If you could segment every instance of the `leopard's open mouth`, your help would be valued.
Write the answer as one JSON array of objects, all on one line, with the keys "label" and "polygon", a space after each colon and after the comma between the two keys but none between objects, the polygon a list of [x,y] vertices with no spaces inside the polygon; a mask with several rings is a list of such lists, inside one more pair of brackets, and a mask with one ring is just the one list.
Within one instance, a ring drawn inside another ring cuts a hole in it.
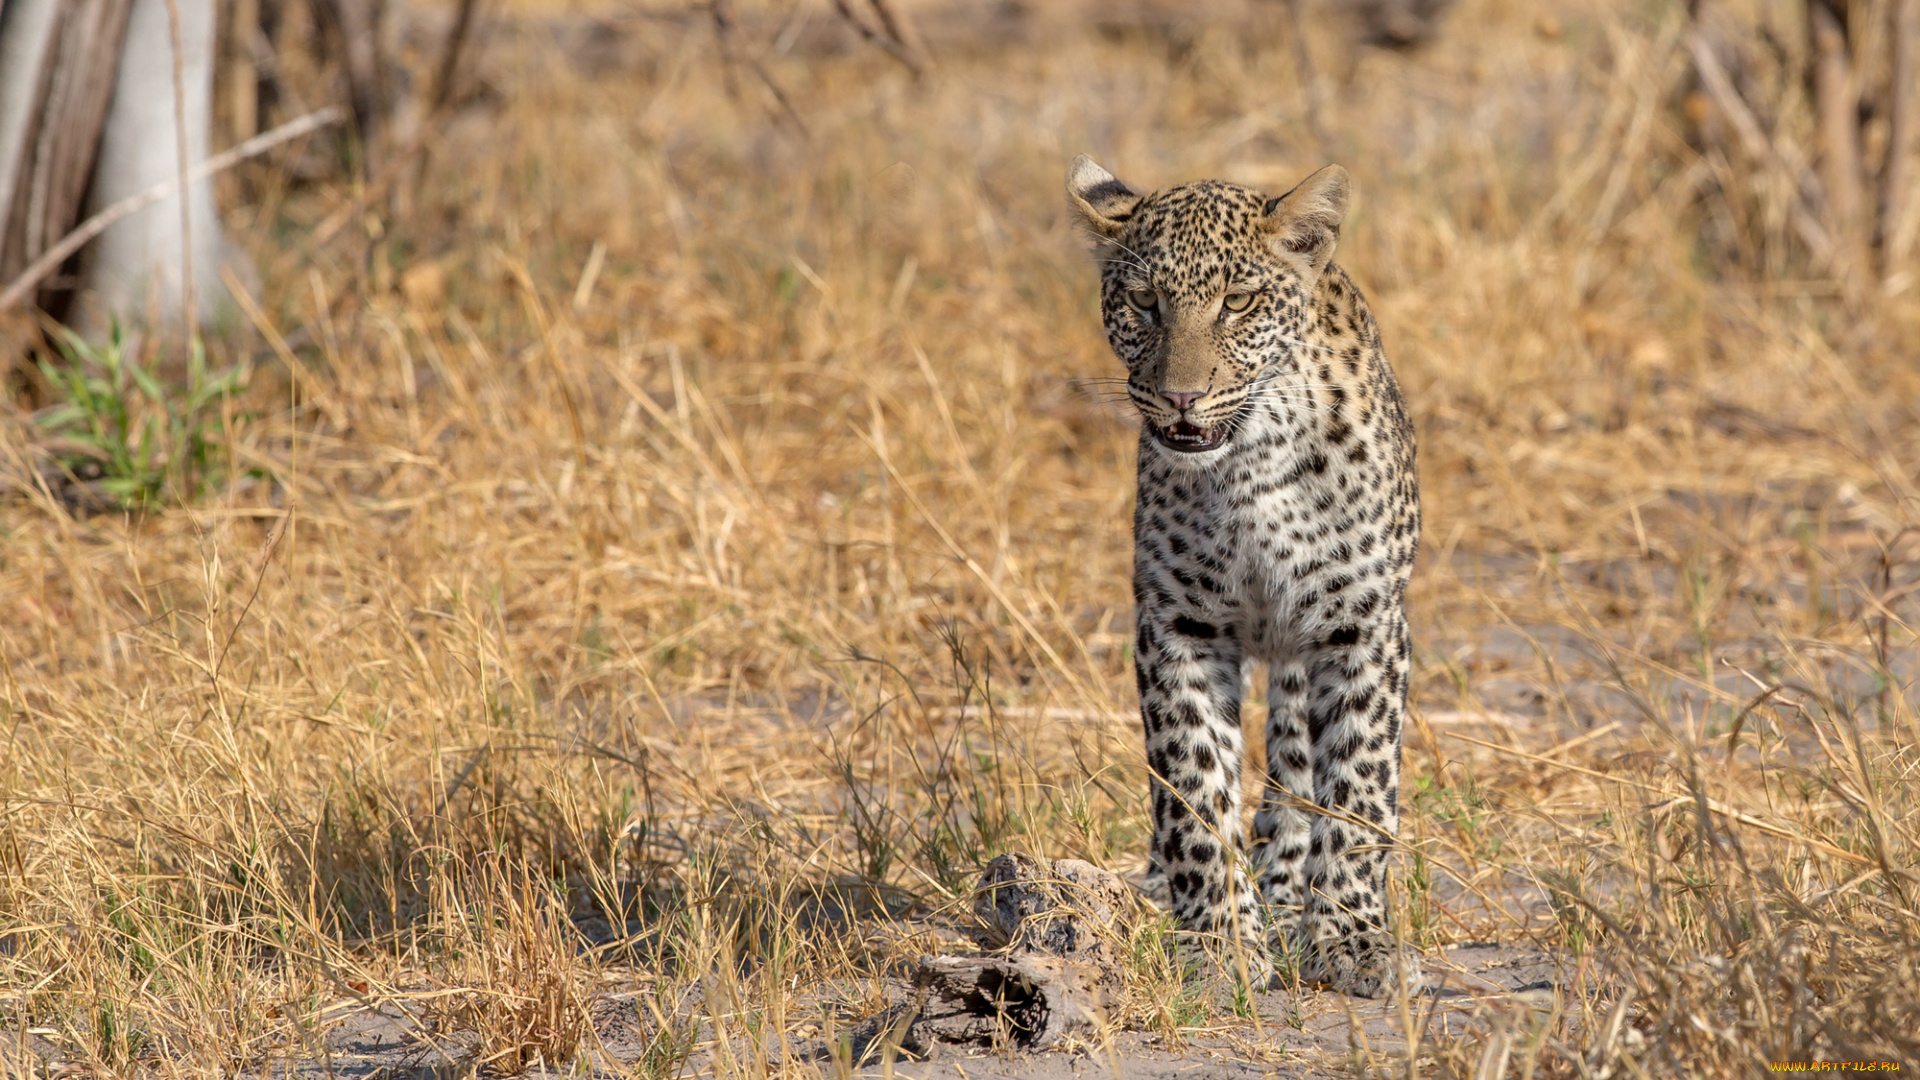
[{"label": "leopard's open mouth", "polygon": [[1193,453],[1216,449],[1226,443],[1228,431],[1224,424],[1212,428],[1202,429],[1183,420],[1167,426],[1149,425],[1155,437],[1162,445],[1179,452]]}]

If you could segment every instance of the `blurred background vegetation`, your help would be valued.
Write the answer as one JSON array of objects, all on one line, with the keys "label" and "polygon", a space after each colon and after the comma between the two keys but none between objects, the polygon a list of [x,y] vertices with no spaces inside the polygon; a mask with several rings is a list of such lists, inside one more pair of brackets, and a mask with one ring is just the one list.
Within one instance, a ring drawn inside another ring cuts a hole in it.
[{"label": "blurred background vegetation", "polygon": [[[1537,945],[1564,967],[1551,1007],[1488,1002],[1392,1045],[1314,1047],[1301,1012],[1343,1008],[1307,993],[1247,1032],[1274,1068],[1474,1076],[1748,1075],[1772,1059],[1916,1060],[1920,954],[1914,898],[1920,359],[1914,0],[1021,1],[222,0],[214,112],[217,150],[337,104],[347,117],[236,165],[216,180],[223,223],[247,265],[222,279],[233,313],[199,339],[164,326],[89,339],[63,332],[71,266],[0,317],[0,982],[0,1074],[249,1072],[322,1057],[326,1033],[352,1014],[397,1009],[417,1043],[503,1071],[595,1059],[640,1074],[834,1075],[837,1061],[776,1054],[879,1011],[905,958],[960,946],[968,888],[987,857],[1014,848],[1136,871],[1144,864],[1145,788],[1129,662],[1133,419],[1085,384],[1117,370],[1100,331],[1092,265],[1061,204],[1064,163],[1085,151],[1141,189],[1212,175],[1278,193],[1329,160],[1349,168],[1358,194],[1337,257],[1370,296],[1418,424],[1428,529],[1411,599],[1418,653],[1396,925],[1445,972],[1450,947],[1484,939]],[[1248,1019],[1185,994],[1146,930],[1117,1028],[1181,1040]]]}]

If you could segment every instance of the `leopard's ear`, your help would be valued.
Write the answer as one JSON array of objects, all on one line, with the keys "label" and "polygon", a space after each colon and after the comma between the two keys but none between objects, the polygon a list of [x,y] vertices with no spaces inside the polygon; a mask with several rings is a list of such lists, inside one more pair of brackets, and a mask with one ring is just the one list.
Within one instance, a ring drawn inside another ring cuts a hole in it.
[{"label": "leopard's ear", "polygon": [[1067,179],[1067,194],[1069,203],[1085,225],[1098,237],[1108,240],[1118,239],[1143,197],[1085,155],[1079,155],[1071,163]]},{"label": "leopard's ear", "polygon": [[1340,226],[1348,208],[1350,193],[1350,177],[1340,165],[1329,165],[1316,172],[1287,193],[1266,202],[1262,226],[1275,253],[1283,257],[1305,261],[1317,276],[1331,260],[1338,241]]}]

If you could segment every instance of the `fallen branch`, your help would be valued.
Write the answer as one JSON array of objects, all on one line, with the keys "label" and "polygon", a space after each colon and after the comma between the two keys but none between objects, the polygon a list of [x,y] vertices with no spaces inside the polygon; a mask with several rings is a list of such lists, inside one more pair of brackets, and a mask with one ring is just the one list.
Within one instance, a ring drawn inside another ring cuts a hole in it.
[{"label": "fallen branch", "polygon": [[792,104],[783,89],[757,57],[743,53],[735,42],[730,0],[712,0],[710,11],[723,60],[728,66],[729,93],[733,90],[731,70],[735,64],[744,65],[752,71],[770,93],[780,107],[784,115],[804,139],[811,139],[811,134],[804,120]]},{"label": "fallen branch", "polygon": [[1846,14],[1841,0],[1810,0],[1806,5],[1812,83],[1821,179],[1826,196],[1829,228],[1850,264],[1858,264],[1863,246],[1861,233],[1864,199],[1858,116],[1860,101],[1845,22]]},{"label": "fallen branch", "polygon": [[[88,219],[46,250],[0,293],[0,312],[10,308],[26,297],[38,282],[54,271],[70,256],[113,224],[172,195],[183,186],[182,178],[177,176],[111,205]],[[185,173],[185,185],[191,185],[289,141],[345,119],[347,112],[339,106],[329,106],[279,126],[204,161]]]},{"label": "fallen branch", "polygon": [[462,48],[469,34],[477,0],[460,0],[454,24],[444,44],[434,83],[432,108],[437,111],[445,108],[453,99],[453,85],[458,69],[458,62]]},{"label": "fallen branch", "polygon": [[834,0],[834,6],[843,19],[864,39],[902,64],[918,79],[925,75],[928,65],[925,49],[912,25],[903,14],[896,11],[884,0],[868,0],[878,18],[880,25],[876,27],[867,22],[847,0]]},{"label": "fallen branch", "polygon": [[1831,263],[1839,253],[1834,239],[1821,222],[1818,208],[1825,199],[1818,180],[1796,147],[1789,143],[1770,140],[1734,86],[1703,35],[1697,30],[1688,33],[1687,42],[1703,87],[1734,129],[1749,156],[1780,174],[1794,192],[1793,221],[1803,240],[1819,259]]},{"label": "fallen branch", "polygon": [[1333,141],[1325,122],[1325,111],[1322,91],[1305,34],[1305,21],[1300,8],[1300,0],[1286,0],[1284,7],[1288,23],[1288,32],[1293,44],[1296,75],[1304,91],[1309,127],[1315,138],[1324,159],[1336,156]]}]

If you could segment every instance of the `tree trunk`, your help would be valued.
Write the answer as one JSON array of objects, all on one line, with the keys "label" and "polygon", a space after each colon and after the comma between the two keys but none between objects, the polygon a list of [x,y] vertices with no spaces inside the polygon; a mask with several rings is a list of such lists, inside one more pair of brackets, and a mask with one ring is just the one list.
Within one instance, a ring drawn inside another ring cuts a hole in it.
[{"label": "tree trunk", "polygon": [[1841,257],[1850,267],[1857,268],[1865,251],[1863,183],[1858,134],[1859,94],[1854,82],[1846,30],[1846,0],[1807,0],[1812,77],[1820,153],[1820,172],[1832,228]]},{"label": "tree trunk", "polygon": [[1902,269],[1911,253],[1917,225],[1914,185],[1920,181],[1913,164],[1916,111],[1920,109],[1920,101],[1916,101],[1915,80],[1920,77],[1920,12],[1920,0],[1895,0],[1892,34],[1892,49],[1887,156],[1881,175],[1880,219],[1878,225],[1883,275],[1890,275]]},{"label": "tree trunk", "polygon": [[312,11],[327,23],[340,44],[349,102],[360,139],[363,168],[369,175],[377,171],[381,129],[389,117],[391,106],[387,73],[392,59],[382,47],[385,5],[377,0],[315,0]]},{"label": "tree trunk", "polygon": [[[210,178],[189,185],[185,233],[178,192],[110,226],[85,253],[82,287],[74,320],[83,333],[98,334],[116,317],[120,322],[179,324],[188,292],[195,298],[195,322],[216,324],[230,310],[219,268],[240,262],[228,246],[213,200]],[[89,205],[95,211],[180,175],[182,170],[176,122],[173,39],[168,0],[132,0],[125,48],[120,51],[110,110],[102,134]],[[172,0],[179,9],[187,165],[198,165],[210,156],[215,26],[214,0]],[[190,263],[193,279],[189,285],[184,275]]]},{"label": "tree trunk", "polygon": [[0,282],[8,282],[77,223],[116,82],[116,71],[129,21],[131,0],[8,0],[0,10]]}]

